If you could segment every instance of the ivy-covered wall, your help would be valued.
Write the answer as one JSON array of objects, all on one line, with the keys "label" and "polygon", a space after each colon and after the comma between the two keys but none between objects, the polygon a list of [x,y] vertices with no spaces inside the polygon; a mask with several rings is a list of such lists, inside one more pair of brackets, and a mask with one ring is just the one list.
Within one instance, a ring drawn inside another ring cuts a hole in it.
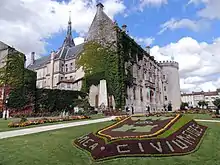
[{"label": "ivy-covered wall", "polygon": [[119,69],[119,57],[117,51],[112,50],[110,44],[109,47],[104,47],[98,43],[96,42],[90,42],[92,41],[85,43],[84,48],[84,52],[80,55],[78,60],[76,62],[78,66],[83,66],[83,67],[85,74],[85,78],[84,76],[82,91],[88,93],[91,85],[98,85],[101,79],[105,79],[107,82],[107,86],[108,94],[115,96],[116,108],[120,108],[122,106],[121,99],[121,87],[122,87],[120,79],[121,79]]},{"label": "ivy-covered wall", "polygon": [[[82,106],[86,106],[86,94],[80,91],[69,91],[54,89],[37,89],[36,86],[36,72],[26,69],[24,71],[23,84],[21,87],[15,88],[10,92],[9,97],[8,108],[12,108],[20,110],[26,106],[29,105],[33,105],[33,109],[35,113],[42,112],[60,112],[64,110],[72,110],[74,106],[78,105]],[[83,99],[79,99],[78,97],[79,96]],[[84,104],[81,103],[83,102]]]},{"label": "ivy-covered wall", "polygon": [[24,69],[25,59],[25,55],[19,52],[13,48],[9,48],[8,53],[8,54],[3,60],[5,64],[4,67],[0,68],[0,86],[7,85],[11,87],[12,88],[17,88],[22,86],[23,85]]},{"label": "ivy-covered wall", "polygon": [[11,90],[9,95],[8,106],[10,108],[19,108],[17,109],[23,108],[23,107],[32,103],[34,104],[35,100],[36,82],[36,72],[29,70],[25,68],[23,70],[23,77],[21,78],[23,83],[21,86],[16,87],[12,89]]}]

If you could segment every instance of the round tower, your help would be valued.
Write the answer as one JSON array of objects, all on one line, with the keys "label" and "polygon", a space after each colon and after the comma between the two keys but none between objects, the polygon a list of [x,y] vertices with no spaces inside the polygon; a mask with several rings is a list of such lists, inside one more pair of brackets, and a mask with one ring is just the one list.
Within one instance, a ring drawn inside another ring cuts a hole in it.
[{"label": "round tower", "polygon": [[167,105],[170,101],[172,105],[172,110],[176,110],[180,109],[181,101],[180,83],[179,74],[179,65],[177,62],[173,61],[159,61],[159,65],[161,66],[163,75],[162,78],[164,79],[163,83],[164,87],[163,86],[164,99],[164,103]]}]

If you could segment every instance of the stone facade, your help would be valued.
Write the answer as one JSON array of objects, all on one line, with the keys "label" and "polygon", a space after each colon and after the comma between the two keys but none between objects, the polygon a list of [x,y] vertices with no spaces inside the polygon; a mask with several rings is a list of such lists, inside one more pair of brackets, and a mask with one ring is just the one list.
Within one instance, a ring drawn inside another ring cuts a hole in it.
[{"label": "stone facade", "polygon": [[[10,54],[17,52],[19,52],[19,51],[12,47],[0,41],[0,68],[5,67],[5,65],[7,69],[6,63],[7,59],[7,56],[8,58]],[[10,92],[10,86],[6,83],[8,82],[5,82],[0,79],[0,110],[1,112],[4,108],[3,103],[8,96]],[[10,112],[5,112],[3,113],[7,113],[7,117],[9,115],[8,113]]]},{"label": "stone facade", "polygon": [[[181,101],[180,96],[180,88],[179,81],[178,64],[172,61],[159,63],[155,61],[153,56],[150,56],[150,53],[141,48],[136,42],[132,41],[133,45],[143,53],[143,60],[135,60],[138,62],[136,63],[129,62],[125,63],[125,69],[130,69],[133,77],[133,86],[127,87],[127,98],[125,107],[133,108],[135,113],[145,113],[147,109],[151,111],[159,111],[164,110],[169,102],[171,102],[174,110],[179,109]],[[77,70],[75,64],[77,58],[83,50],[83,44],[77,45],[74,44],[70,30],[71,30],[71,21],[69,21],[68,26],[67,36],[61,48],[57,52],[52,52],[49,56],[36,60],[34,58],[34,53],[32,59],[32,63],[27,67],[37,72],[37,87],[44,88],[74,90],[80,90],[83,78],[85,74],[82,67]],[[84,41],[95,41],[100,43],[104,46],[107,46],[116,51],[118,42],[117,37],[119,32],[126,32],[126,27],[125,25],[118,31],[114,28],[118,25],[110,19],[103,11],[103,6],[100,2],[97,6],[97,11],[89,30],[88,35]],[[105,98],[106,105],[107,94],[101,94],[100,91],[101,87],[92,85],[89,92],[89,99],[90,105],[96,107],[100,105],[99,101]],[[115,107],[114,97],[110,96],[111,106]],[[128,40],[132,40],[128,34],[127,36]],[[138,58],[138,53],[135,57]]]},{"label": "stone facade", "polygon": [[202,91],[200,92],[184,93],[181,94],[181,101],[187,103],[191,107],[199,107],[198,102],[201,101],[206,101],[208,103],[208,107],[211,108],[215,108],[214,104],[213,103],[214,100],[218,98],[220,98],[220,89],[215,90],[217,91],[212,91],[206,92]]}]

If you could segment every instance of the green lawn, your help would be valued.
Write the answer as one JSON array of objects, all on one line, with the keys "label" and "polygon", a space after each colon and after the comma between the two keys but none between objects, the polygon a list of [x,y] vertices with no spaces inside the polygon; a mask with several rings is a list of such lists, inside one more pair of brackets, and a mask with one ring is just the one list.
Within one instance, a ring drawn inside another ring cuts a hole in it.
[{"label": "green lawn", "polygon": [[212,118],[212,116],[207,114],[186,114],[186,115],[191,117],[195,119],[200,119],[213,120],[220,120],[220,118]]},{"label": "green lawn", "polygon": [[[13,121],[17,121],[21,120],[17,118],[18,119],[11,119],[5,120],[1,118],[0,119],[0,132],[6,131],[10,131],[13,130],[22,129],[29,128],[42,126],[49,125],[59,124],[68,123],[79,121],[84,121],[89,119],[80,120],[70,121],[58,122],[52,123],[48,123],[37,125],[33,125],[25,127],[21,127],[11,128],[8,127],[8,123]],[[98,115],[91,115],[91,119],[88,120],[94,119],[97,119],[102,118],[105,116],[101,114],[96,114]]]},{"label": "green lawn", "polygon": [[19,137],[0,140],[0,155],[1,165],[37,165],[41,164],[44,165],[120,165],[130,165],[134,164],[141,165],[161,165],[159,164],[168,165],[219,165],[220,163],[219,154],[220,156],[220,134],[219,123],[205,123],[209,128],[201,146],[199,150],[191,155],[170,157],[162,158],[152,158],[148,157],[144,158],[124,158],[112,160],[107,161],[98,163],[92,162],[88,155],[82,151],[76,148],[72,144],[72,140],[78,137],[97,130],[102,128],[112,123],[113,122],[107,122],[103,123],[93,124],[85,126],[81,126],[54,131],[47,132],[24,136]]}]

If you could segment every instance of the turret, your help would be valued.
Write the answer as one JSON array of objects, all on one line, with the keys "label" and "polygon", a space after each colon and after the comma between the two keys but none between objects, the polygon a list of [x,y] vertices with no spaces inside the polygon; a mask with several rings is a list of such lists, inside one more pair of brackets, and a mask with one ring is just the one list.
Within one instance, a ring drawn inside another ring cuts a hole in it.
[{"label": "turret", "polygon": [[170,61],[166,60],[168,61],[159,61],[159,65],[162,67],[174,67],[179,70],[179,63],[174,61]]},{"label": "turret", "polygon": [[174,110],[178,110],[180,108],[181,102],[180,84],[179,75],[179,66],[178,62],[172,61],[159,61],[159,65],[162,69],[163,77],[164,79],[164,76],[167,81],[167,85],[165,82],[163,85],[164,87],[162,88],[166,88],[166,91],[164,91],[164,96],[168,97],[167,98],[167,103],[170,102],[171,102],[173,111]]}]

